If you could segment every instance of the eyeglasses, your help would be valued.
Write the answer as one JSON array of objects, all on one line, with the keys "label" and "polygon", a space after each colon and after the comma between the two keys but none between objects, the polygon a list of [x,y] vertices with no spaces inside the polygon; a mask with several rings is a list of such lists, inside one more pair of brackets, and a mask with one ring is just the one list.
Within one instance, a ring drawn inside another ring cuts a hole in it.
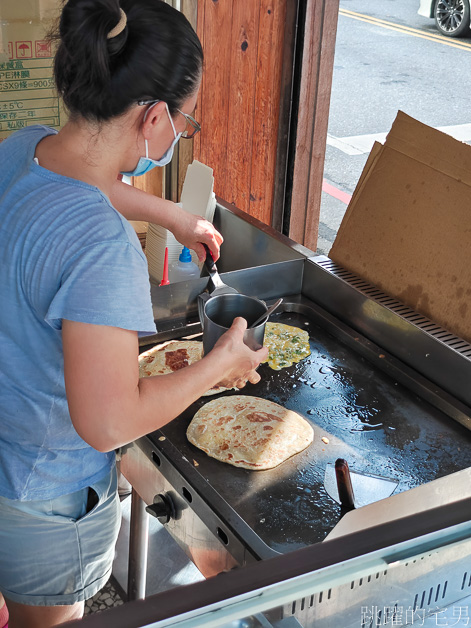
[{"label": "eyeglasses", "polygon": [[[178,109],[177,108],[177,112],[184,116],[188,126],[191,127],[183,132],[181,137],[185,139],[192,139],[197,133],[201,131],[201,125],[196,121],[194,117],[189,114],[185,113]],[[141,100],[137,102],[139,106],[146,105],[155,104],[159,102],[159,100]]]},{"label": "eyeglasses", "polygon": [[192,139],[197,133],[201,131],[201,125],[190,115],[185,113],[178,109],[176,110],[182,115],[183,115],[186,120],[187,124],[190,128],[185,130],[182,134],[182,138],[188,139]]}]

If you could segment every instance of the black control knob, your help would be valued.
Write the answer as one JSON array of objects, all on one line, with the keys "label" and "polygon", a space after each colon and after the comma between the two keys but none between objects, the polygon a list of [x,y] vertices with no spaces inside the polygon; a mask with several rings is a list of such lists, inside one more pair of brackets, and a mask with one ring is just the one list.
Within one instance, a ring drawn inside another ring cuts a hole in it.
[{"label": "black control knob", "polygon": [[159,494],[155,495],[153,504],[146,507],[146,511],[151,515],[157,518],[161,524],[165,524],[169,522],[171,518],[175,518],[175,509],[174,504],[172,499],[168,493],[164,494]]}]

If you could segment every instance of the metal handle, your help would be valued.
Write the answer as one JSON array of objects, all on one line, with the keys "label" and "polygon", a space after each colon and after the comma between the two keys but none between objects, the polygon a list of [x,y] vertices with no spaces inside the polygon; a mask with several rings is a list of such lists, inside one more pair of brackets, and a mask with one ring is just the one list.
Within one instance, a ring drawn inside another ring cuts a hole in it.
[{"label": "metal handle", "polygon": [[353,488],[349,469],[347,461],[339,458],[335,463],[335,470],[338,490],[340,502],[343,508],[350,510],[355,509]]},{"label": "metal handle", "polygon": [[204,262],[205,265],[209,273],[211,274],[215,272],[215,263],[212,255],[208,246],[207,245],[203,243],[203,247],[205,248],[206,254],[206,258]]},{"label": "metal handle", "polygon": [[[283,298],[279,298],[275,303],[271,305],[263,315],[256,319],[257,320],[250,325],[251,328],[255,327],[260,323],[266,318],[268,320],[269,316],[273,313],[273,311],[279,307],[283,300]],[[266,302],[262,301],[264,304],[266,307]]]},{"label": "metal handle", "polygon": [[212,296],[208,293],[204,292],[198,295],[197,301],[199,318],[201,325],[201,326],[204,331],[204,309],[206,301]]},{"label": "metal handle", "polygon": [[206,244],[202,244],[205,248],[206,252],[206,258],[204,264],[209,274],[208,292],[213,293],[217,289],[223,288],[224,286],[218,272],[216,265],[209,248]]}]

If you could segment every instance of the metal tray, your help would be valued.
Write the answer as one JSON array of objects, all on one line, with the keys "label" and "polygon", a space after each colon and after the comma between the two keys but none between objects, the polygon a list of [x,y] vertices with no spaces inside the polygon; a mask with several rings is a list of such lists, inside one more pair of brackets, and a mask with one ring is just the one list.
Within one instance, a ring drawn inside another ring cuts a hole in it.
[{"label": "metal tray", "polygon": [[[162,452],[195,490],[223,517],[224,505],[239,516],[272,551],[284,553],[322,541],[338,522],[342,514],[339,506],[326,492],[324,485],[325,467],[340,457],[347,459],[352,470],[391,478],[398,482],[397,493],[471,466],[471,435],[469,431],[419,395],[423,382],[414,389],[414,377],[408,374],[406,385],[395,377],[394,359],[355,332],[346,332],[345,326],[336,330],[335,324],[325,325],[325,317],[319,314],[320,309],[306,298],[286,299],[280,312],[270,320],[302,327],[310,333],[311,355],[300,363],[277,372],[264,365],[260,367],[261,383],[247,386],[241,393],[266,398],[298,412],[312,423],[315,435],[313,445],[274,469],[262,472],[239,469],[212,459],[186,441],[186,429],[196,411],[211,399],[202,398],[164,428],[148,435],[153,447]],[[364,348],[368,344],[368,360],[355,350],[355,344]],[[327,444],[322,441],[322,436],[330,439]]]}]

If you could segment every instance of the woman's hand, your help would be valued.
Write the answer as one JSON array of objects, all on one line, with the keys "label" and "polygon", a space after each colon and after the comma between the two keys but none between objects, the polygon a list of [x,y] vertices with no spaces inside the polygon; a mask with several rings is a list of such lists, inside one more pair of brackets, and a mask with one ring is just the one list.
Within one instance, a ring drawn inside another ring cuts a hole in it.
[{"label": "woman's hand", "polygon": [[205,261],[206,255],[203,243],[208,246],[215,260],[219,259],[219,250],[224,238],[211,223],[200,216],[196,216],[187,212],[171,201],[158,197],[116,180],[110,195],[110,199],[114,207],[128,220],[135,220],[146,221],[160,225],[173,233],[177,240],[185,246],[195,251],[200,261]]},{"label": "woman's hand", "polygon": [[206,260],[206,253],[203,244],[208,246],[215,260],[219,258],[220,247],[223,241],[223,237],[210,222],[201,217],[192,214],[175,205],[173,210],[174,214],[173,226],[170,229],[178,241],[186,247],[195,251],[200,261]]},{"label": "woman's hand", "polygon": [[62,320],[62,334],[64,354],[64,374],[67,398],[71,419],[78,434],[93,447],[100,451],[111,451],[161,427],[176,417],[206,392],[223,380],[223,385],[243,387],[247,381],[255,383],[261,378],[255,370],[262,360],[266,359],[268,351],[265,347],[255,352],[242,343],[247,322],[239,317],[219,341],[211,352],[201,360],[169,374],[139,378],[137,332],[119,328]]},{"label": "woman's hand", "polygon": [[244,333],[247,328],[247,321],[239,316],[233,322],[231,327],[217,342],[214,348],[208,355],[218,356],[218,367],[223,377],[218,385],[229,388],[232,387],[242,388],[249,382],[254,384],[260,381],[260,376],[256,370],[260,363],[267,359],[268,355],[268,350],[265,346],[255,352],[244,343]]}]

